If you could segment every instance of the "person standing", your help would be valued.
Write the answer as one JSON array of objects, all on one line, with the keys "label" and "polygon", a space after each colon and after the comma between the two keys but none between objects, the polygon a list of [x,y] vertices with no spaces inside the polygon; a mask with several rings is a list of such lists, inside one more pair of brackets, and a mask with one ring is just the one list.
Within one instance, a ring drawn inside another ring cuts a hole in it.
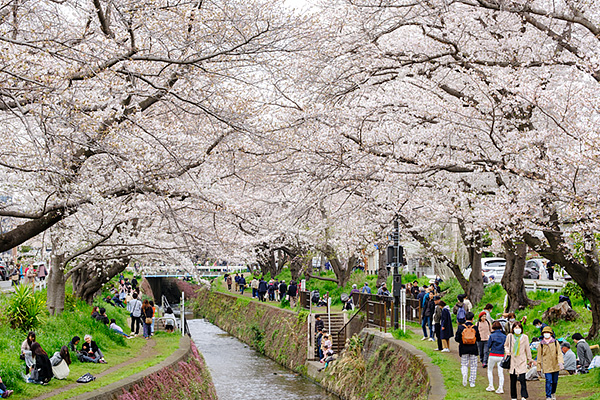
[{"label": "person standing", "polygon": [[297,295],[298,290],[296,281],[292,280],[287,290],[287,293],[289,297],[290,305],[293,309],[294,306],[295,308]]},{"label": "person standing", "polygon": [[369,287],[367,282],[366,281],[361,291],[364,294],[371,294],[372,292],[370,287]]},{"label": "person standing", "polygon": [[457,323],[458,325],[462,325],[466,320],[466,315],[467,309],[466,311],[464,301],[465,297],[465,294],[461,294],[457,296],[457,302],[453,308],[452,312],[456,315]]},{"label": "person standing", "polygon": [[517,399],[517,380],[521,385],[521,395],[522,399],[528,399],[528,394],[525,376],[529,366],[533,362],[529,345],[529,339],[527,335],[523,333],[522,324],[516,320],[512,326],[512,331],[507,336],[504,346],[505,354],[511,356],[509,371],[510,383],[511,399]]},{"label": "person standing", "polygon": [[459,326],[458,326],[455,337],[455,341],[459,343],[459,355],[461,359],[461,369],[463,381],[463,386],[467,387],[467,380],[468,380],[470,387],[475,387],[476,376],[477,372],[477,363],[478,349],[477,342],[481,340],[477,327],[473,324],[474,314],[471,312],[467,312],[465,316],[465,323]]},{"label": "person standing", "polygon": [[258,293],[259,299],[261,302],[265,302],[265,296],[268,288],[267,286],[267,282],[261,277],[259,282],[258,289]]},{"label": "person standing", "polygon": [[258,294],[259,280],[255,277],[253,277],[250,284],[252,291],[252,297],[254,298],[258,298]]},{"label": "person standing", "polygon": [[47,275],[47,271],[45,265],[43,263],[39,265],[37,272],[37,276],[40,282],[45,280]]},{"label": "person standing", "polygon": [[491,313],[494,307],[491,303],[489,303],[484,307],[484,311],[486,314],[486,320],[491,324],[493,324],[494,320],[494,318],[492,318]]},{"label": "person standing", "polygon": [[441,352],[450,352],[449,345],[449,339],[454,335],[451,316],[449,306],[441,299],[439,303],[442,309],[441,318],[441,336],[442,344],[443,348]]},{"label": "person standing", "polygon": [[151,335],[151,330],[152,320],[154,313],[152,308],[148,301],[149,300],[144,300],[142,308],[143,328],[143,335],[145,339],[149,339]]},{"label": "person standing", "polygon": [[438,351],[442,351],[441,327],[441,322],[442,308],[439,304],[440,300],[440,296],[435,296],[434,299],[435,308],[434,309],[434,313],[432,319],[434,325],[435,335],[437,342],[437,349],[433,349]]},{"label": "person standing", "polygon": [[236,273],[234,279],[234,290],[236,293],[239,289],[239,283],[240,277],[238,273]]},{"label": "person standing", "polygon": [[487,368],[488,360],[488,340],[490,335],[492,331],[491,324],[487,319],[487,314],[483,310],[479,315],[479,319],[477,323],[477,327],[481,338],[481,340],[477,342],[478,350],[483,369],[484,368]]},{"label": "person standing", "polygon": [[493,371],[495,366],[498,365],[498,372],[499,384],[496,393],[503,394],[504,392],[503,388],[504,384],[504,370],[500,365],[500,364],[504,357],[504,347],[506,340],[506,335],[503,331],[502,325],[498,321],[494,321],[492,325],[492,332],[489,337],[488,342],[489,353],[488,362],[488,380],[489,386],[485,389],[488,391],[494,391],[493,378]]},{"label": "person standing", "polygon": [[538,349],[537,362],[538,371],[544,373],[546,384],[545,382],[546,400],[552,400],[556,398],[556,391],[558,378],[560,369],[562,369],[564,365],[563,353],[558,342],[553,336],[552,328],[548,326],[543,329],[542,333],[543,337],[540,341]]},{"label": "person standing", "polygon": [[285,299],[287,292],[287,286],[285,282],[286,281],[282,279],[280,284],[279,285],[279,297],[281,302],[284,298]]},{"label": "person standing", "polygon": [[429,327],[429,341],[433,341],[434,334],[432,324],[432,319],[435,309],[435,304],[433,300],[433,293],[429,292],[425,297],[423,303],[424,304],[422,321],[423,337],[421,340],[427,340],[427,327]]},{"label": "person standing", "polygon": [[228,289],[231,293],[232,287],[232,279],[231,275],[228,274],[227,279],[226,277],[226,281],[228,288]]},{"label": "person standing", "polygon": [[269,282],[267,290],[268,293],[268,297],[269,301],[275,301],[275,285],[273,280],[271,279]]},{"label": "person standing", "polygon": [[244,291],[246,287],[246,281],[244,276],[242,275],[241,275],[238,282],[238,285],[240,289],[240,292],[243,296]]},{"label": "person standing", "polygon": [[555,263],[552,261],[548,261],[547,265],[546,266],[547,275],[549,280],[554,280],[554,273],[555,269],[554,267]]},{"label": "person standing", "polygon": [[131,321],[131,335],[138,335],[140,330],[142,310],[142,302],[138,299],[138,295],[135,291],[132,295],[133,299],[127,303],[127,309],[130,313]]}]

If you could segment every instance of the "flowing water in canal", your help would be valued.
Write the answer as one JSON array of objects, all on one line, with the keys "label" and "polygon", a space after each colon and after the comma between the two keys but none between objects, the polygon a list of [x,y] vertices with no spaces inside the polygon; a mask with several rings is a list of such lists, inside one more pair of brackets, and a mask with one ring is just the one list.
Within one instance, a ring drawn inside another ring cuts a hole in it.
[{"label": "flowing water in canal", "polygon": [[328,393],[319,386],[304,377],[286,369],[270,359],[260,354],[223,330],[202,319],[188,320],[191,335],[198,349],[204,357],[210,371],[218,396],[219,400],[262,400],[266,398],[288,400],[338,400],[338,398]]}]

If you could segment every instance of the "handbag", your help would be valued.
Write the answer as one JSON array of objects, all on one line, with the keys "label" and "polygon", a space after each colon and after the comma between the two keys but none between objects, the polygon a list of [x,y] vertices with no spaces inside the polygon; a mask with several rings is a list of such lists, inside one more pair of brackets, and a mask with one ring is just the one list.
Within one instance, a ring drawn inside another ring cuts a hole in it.
[{"label": "handbag", "polygon": [[[506,355],[500,363],[500,367],[503,369],[510,369],[511,361],[511,355]],[[512,353],[512,342],[510,352]]]},{"label": "handbag", "polygon": [[152,318],[146,318],[145,321],[145,323],[149,325],[152,324]]}]

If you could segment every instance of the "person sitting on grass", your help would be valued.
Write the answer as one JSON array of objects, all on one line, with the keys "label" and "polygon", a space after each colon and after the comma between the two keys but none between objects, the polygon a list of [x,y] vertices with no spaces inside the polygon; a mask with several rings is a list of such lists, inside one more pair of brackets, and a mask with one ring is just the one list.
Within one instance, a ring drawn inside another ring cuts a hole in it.
[{"label": "person sitting on grass", "polygon": [[0,397],[3,398],[7,398],[11,396],[13,394],[13,390],[8,390],[6,386],[3,382],[0,376]]},{"label": "person sitting on grass", "polygon": [[106,314],[106,310],[103,306],[99,309],[99,313],[95,320],[97,320],[107,325],[109,324],[109,319]]},{"label": "person sitting on grass", "polygon": [[91,316],[93,319],[97,319],[97,318],[99,315],[98,308],[99,310],[98,306],[93,306]]},{"label": "person sitting on grass", "polygon": [[126,334],[125,334],[120,326],[116,324],[116,321],[113,317],[110,321],[110,323],[109,328],[119,334],[129,339],[133,337]]},{"label": "person sitting on grass", "polygon": [[34,331],[30,331],[27,336],[26,340],[22,344],[21,349],[21,353],[20,358],[25,361],[26,365],[26,374],[29,374],[30,370],[34,364],[34,357],[31,350],[31,346],[36,340],[36,335]]},{"label": "person sitting on grass", "polygon": [[84,362],[88,362],[101,363],[105,364],[107,363],[104,358],[102,351],[98,347],[95,341],[93,341],[91,335],[85,335],[84,340],[80,354],[80,361]]},{"label": "person sitting on grass", "polygon": [[50,359],[51,364],[53,373],[55,378],[61,380],[67,378],[70,372],[69,365],[71,364],[71,360],[69,350],[67,346],[63,346],[59,352],[55,352],[53,356]]},{"label": "person sitting on grass", "polygon": [[577,367],[579,373],[587,373],[592,360],[593,356],[591,349],[589,345],[580,333],[576,333],[572,335],[572,340],[576,343],[577,359]]},{"label": "person sitting on grass", "polygon": [[52,365],[46,352],[42,348],[38,342],[34,342],[31,346],[31,351],[35,358],[35,364],[32,369],[28,382],[36,384],[47,385],[53,376]]},{"label": "person sitting on grass", "polygon": [[561,350],[563,354],[564,365],[563,368],[569,375],[575,374],[577,369],[577,363],[576,356],[572,350],[569,342],[563,341],[561,345]]}]

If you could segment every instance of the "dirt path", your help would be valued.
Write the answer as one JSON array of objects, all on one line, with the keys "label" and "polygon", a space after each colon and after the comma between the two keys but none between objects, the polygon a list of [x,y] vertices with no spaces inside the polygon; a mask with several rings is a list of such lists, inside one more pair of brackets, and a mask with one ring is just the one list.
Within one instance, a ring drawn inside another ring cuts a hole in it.
[{"label": "dirt path", "polygon": [[[153,339],[149,339],[144,347],[140,350],[139,355],[124,362],[113,366],[94,376],[99,379],[109,374],[119,370],[137,362],[145,360],[149,358],[154,357],[158,354],[154,348],[157,342]],[[47,399],[80,386],[80,383],[74,383],[67,385],[46,393],[41,396],[31,399],[34,400],[40,400]],[[136,341],[140,339],[132,339]]]},{"label": "dirt path", "polygon": [[[529,396],[529,399],[545,399],[545,381],[541,380],[535,381],[527,381],[527,388]],[[480,391],[478,390],[484,391],[488,385],[487,370],[483,368],[481,362],[478,361],[477,378],[475,390]],[[458,344],[454,339],[450,339],[450,353],[441,353],[454,358],[460,365],[460,358],[458,348]],[[505,393],[501,395],[496,395],[500,399],[505,399],[510,400],[510,385],[509,374],[505,372],[504,375],[505,379],[503,388]],[[414,334],[418,337],[422,337],[422,330],[413,327],[409,327]],[[494,386],[497,390],[498,380],[497,370],[494,369]],[[432,342],[428,341],[426,342],[432,349],[437,348],[437,341]],[[520,400],[520,384],[517,382],[517,391],[518,397]],[[559,379],[559,385],[561,380]]]}]

